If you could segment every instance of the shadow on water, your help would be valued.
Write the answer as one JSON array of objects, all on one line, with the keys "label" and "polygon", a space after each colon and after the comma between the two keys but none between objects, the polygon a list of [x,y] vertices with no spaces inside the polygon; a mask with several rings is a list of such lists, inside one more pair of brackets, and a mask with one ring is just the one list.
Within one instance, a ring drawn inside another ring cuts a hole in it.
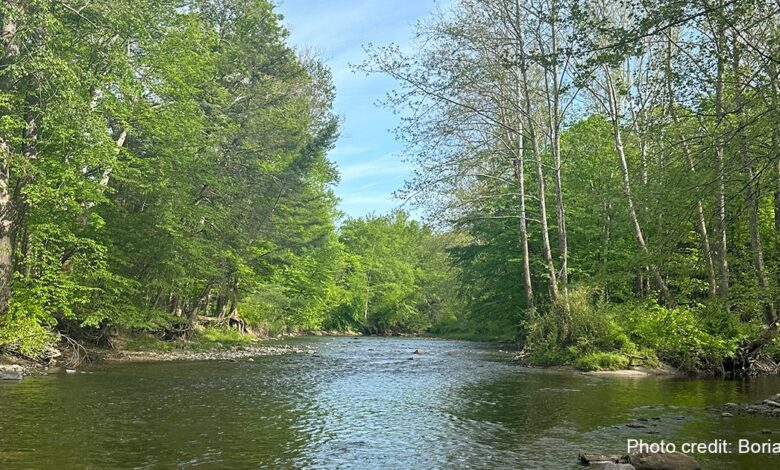
[{"label": "shadow on water", "polygon": [[[258,468],[466,468],[575,468],[578,451],[625,453],[627,439],[708,442],[714,439],[764,441],[780,434],[779,420],[741,417],[723,418],[705,408],[731,402],[756,400],[779,392],[780,379],[773,377],[744,382],[669,378],[610,378],[544,372],[513,366],[491,345],[428,339],[338,338],[294,339],[314,345],[319,352],[316,356],[294,355],[256,358],[254,362],[224,362],[121,364],[96,367],[83,374],[27,378],[20,383],[0,383],[0,468]],[[777,455],[696,455],[706,468],[765,468],[777,462]],[[411,354],[421,348],[425,354]]]}]

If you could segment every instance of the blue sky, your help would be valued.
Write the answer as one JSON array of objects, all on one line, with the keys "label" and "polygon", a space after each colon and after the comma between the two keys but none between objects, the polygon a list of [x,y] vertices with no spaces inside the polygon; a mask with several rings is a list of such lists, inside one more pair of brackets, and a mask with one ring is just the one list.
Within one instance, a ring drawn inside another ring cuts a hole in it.
[{"label": "blue sky", "polygon": [[402,202],[392,198],[393,191],[400,189],[411,171],[410,166],[401,159],[402,144],[396,142],[391,131],[398,123],[398,118],[386,109],[378,107],[374,104],[394,87],[394,82],[385,76],[354,74],[348,65],[362,62],[364,58],[363,44],[371,43],[383,45],[393,42],[403,47],[409,45],[415,21],[423,18],[435,8],[435,0],[280,0],[278,11],[285,16],[285,23],[291,34],[292,45],[311,47],[326,61],[332,72],[336,88],[335,110],[343,118],[341,137],[328,157],[338,166],[342,182],[334,189],[341,200],[340,207],[347,215],[357,217],[373,212],[385,213]]}]

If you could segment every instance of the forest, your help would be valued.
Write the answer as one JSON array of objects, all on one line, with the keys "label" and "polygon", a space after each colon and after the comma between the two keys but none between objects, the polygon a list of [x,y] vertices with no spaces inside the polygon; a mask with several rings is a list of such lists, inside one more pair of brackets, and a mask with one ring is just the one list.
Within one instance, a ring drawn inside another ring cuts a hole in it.
[{"label": "forest", "polygon": [[406,117],[397,131],[418,171],[401,194],[425,207],[433,218],[463,237],[448,250],[458,271],[467,314],[503,320],[516,327],[526,357],[536,364],[574,363],[585,369],[624,367],[632,357],[658,359],[688,370],[750,370],[761,351],[775,355],[780,273],[780,210],[779,3],[770,1],[652,1],[460,0],[417,25],[418,49],[411,54],[395,46],[370,47],[360,71],[392,75],[401,85],[384,103]]},{"label": "forest", "polygon": [[268,0],[140,0],[133,2],[34,0],[5,0],[0,7],[0,350],[39,360],[64,343],[104,345],[112,335],[146,332],[162,339],[195,338],[207,328],[232,328],[255,335],[326,330],[386,334],[419,334],[517,341],[522,359],[536,365],[572,364],[584,370],[625,368],[633,359],[711,373],[749,372],[780,357],[777,340],[780,275],[780,3],[769,0],[456,0],[417,23],[414,50],[392,45],[367,45],[365,59],[354,72],[389,76],[399,85],[382,103],[403,117],[396,133],[416,171],[397,196],[425,214],[424,223],[402,210],[349,219],[338,210],[338,169],[327,157],[339,137],[340,118],[332,108],[336,91],[327,65],[312,51],[292,48],[276,6]]}]

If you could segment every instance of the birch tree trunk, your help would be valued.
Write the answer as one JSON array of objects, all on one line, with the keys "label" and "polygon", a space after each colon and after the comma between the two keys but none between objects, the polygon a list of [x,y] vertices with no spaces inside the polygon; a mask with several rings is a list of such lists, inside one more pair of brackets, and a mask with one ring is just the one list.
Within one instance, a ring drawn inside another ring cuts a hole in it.
[{"label": "birch tree trunk", "polygon": [[515,1],[515,28],[518,52],[520,79],[525,108],[526,132],[531,141],[534,157],[540,213],[540,219],[543,249],[543,254],[549,280],[549,289],[551,300],[555,303],[559,297],[557,276],[552,254],[547,217],[546,192],[546,187],[539,140],[538,130],[535,122],[527,70],[528,66],[525,54],[525,44],[519,2]]},{"label": "birch tree trunk", "polygon": [[530,259],[528,243],[525,185],[524,162],[524,144],[522,130],[518,130],[517,135],[517,144],[516,157],[513,162],[514,164],[514,172],[518,187],[519,195],[519,236],[522,254],[523,277],[526,301],[526,307],[531,310],[534,306],[533,291],[530,264]]},{"label": "birch tree trunk", "polygon": [[728,295],[730,280],[727,249],[726,195],[725,190],[725,168],[724,143],[721,134],[724,117],[723,100],[724,76],[724,61],[723,57],[725,46],[725,32],[722,19],[718,19],[717,36],[717,63],[715,93],[715,105],[716,121],[714,142],[717,172],[717,219],[716,230],[719,277],[718,282],[718,295],[725,299]]},{"label": "birch tree trunk", "polygon": [[[10,144],[4,137],[0,135],[0,313],[4,313],[7,309],[11,296],[11,285],[15,268],[13,239],[14,229],[14,213],[12,193],[10,188],[11,178],[10,162],[13,150]],[[16,1],[5,1],[6,14],[3,20],[0,40],[3,55],[0,59],[0,67],[4,72],[0,77],[0,92],[7,93],[12,93],[12,84],[7,74],[7,67],[15,61],[19,54],[19,48],[14,41],[17,29],[17,19],[13,16],[17,11]],[[2,110],[4,115],[8,110]]]},{"label": "birch tree trunk", "polygon": [[552,83],[551,98],[551,118],[549,122],[551,141],[551,151],[553,162],[554,190],[556,199],[556,215],[558,227],[558,242],[560,266],[560,282],[565,296],[568,290],[568,241],[565,216],[565,207],[563,197],[561,166],[561,115],[560,96],[561,86],[558,67],[558,41],[557,18],[557,8],[555,2],[552,2],[550,16],[551,38],[551,53],[552,57],[551,70]]}]

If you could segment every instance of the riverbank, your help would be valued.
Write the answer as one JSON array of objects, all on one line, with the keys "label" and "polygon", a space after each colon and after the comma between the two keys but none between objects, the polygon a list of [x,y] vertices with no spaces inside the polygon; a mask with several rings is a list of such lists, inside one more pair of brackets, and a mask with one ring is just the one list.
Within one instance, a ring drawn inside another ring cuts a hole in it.
[{"label": "riverbank", "polygon": [[[198,327],[189,338],[163,339],[148,332],[128,332],[112,336],[104,345],[73,348],[73,343],[65,343],[53,358],[37,362],[9,354],[0,355],[0,365],[17,366],[14,370],[6,368],[5,375],[9,378],[25,375],[36,375],[64,369],[75,369],[91,363],[115,362],[194,361],[225,360],[242,360],[254,357],[287,354],[315,354],[315,350],[308,346],[291,346],[280,342],[286,338],[323,337],[361,337],[362,333],[349,330],[290,331],[270,336],[258,334],[243,334],[236,330],[212,327]],[[619,363],[620,368],[609,362],[603,370],[599,362],[584,368],[579,364],[536,364],[525,349],[515,353],[518,343],[502,338],[478,336],[474,337],[453,336],[445,334],[423,333],[419,335],[396,335],[406,337],[483,342],[489,342],[501,347],[500,351],[506,353],[508,359],[522,366],[554,374],[571,374],[610,377],[643,378],[648,377],[682,377],[693,376],[706,377],[711,375],[672,367],[659,361],[634,360],[626,354],[627,361]]]},{"label": "riverbank", "polygon": [[109,362],[132,362],[241,360],[255,357],[288,354],[315,354],[315,349],[309,346],[294,346],[279,343],[283,336],[271,338],[252,334],[242,334],[235,330],[212,328],[200,328],[189,338],[180,338],[173,340],[162,339],[148,333],[128,333],[113,336],[104,345],[85,345],[72,341],[66,342],[48,358],[37,361],[9,352],[0,355],[0,378],[20,380],[23,376],[36,375],[75,370],[93,364]]},{"label": "riverbank", "polygon": [[142,362],[165,361],[198,361],[251,359],[260,356],[271,356],[285,354],[314,354],[317,350],[308,346],[301,347],[286,345],[273,346],[269,345],[254,345],[227,349],[215,349],[202,351],[189,350],[169,351],[165,352],[153,351],[107,351],[100,353],[100,361],[107,362]]},{"label": "riverbank", "polygon": [[309,346],[302,346],[257,344],[255,345],[222,348],[214,347],[210,349],[196,348],[165,351],[157,350],[116,350],[104,348],[93,348],[88,350],[88,356],[81,362],[77,364],[64,361],[51,361],[47,363],[40,363],[13,356],[5,355],[0,356],[0,379],[9,380],[22,380],[25,376],[46,375],[50,373],[74,372],[83,367],[101,363],[124,362],[198,361],[231,361],[246,360],[251,361],[256,357],[289,354],[315,354],[316,350]]}]

